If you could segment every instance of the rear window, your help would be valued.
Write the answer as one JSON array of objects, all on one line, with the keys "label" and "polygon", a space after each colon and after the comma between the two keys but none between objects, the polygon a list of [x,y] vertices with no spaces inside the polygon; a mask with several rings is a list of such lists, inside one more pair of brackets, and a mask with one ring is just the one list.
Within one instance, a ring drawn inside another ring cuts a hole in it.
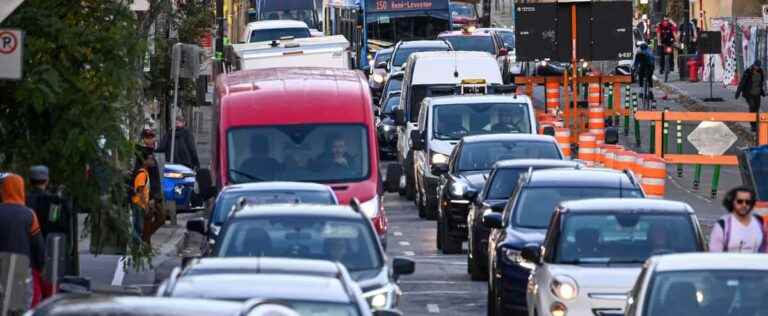
[{"label": "rear window", "polygon": [[407,60],[411,54],[418,52],[444,51],[449,51],[447,45],[444,47],[416,47],[398,48],[394,55],[394,58],[392,62],[393,65],[399,67],[403,65]]},{"label": "rear window", "polygon": [[451,43],[453,50],[458,51],[475,51],[486,52],[492,55],[496,56],[496,48],[494,44],[492,36],[464,36],[456,35],[454,36],[446,36],[442,38],[446,40]]},{"label": "rear window", "polygon": [[216,203],[212,215],[212,223],[218,225],[223,224],[226,220],[235,203],[244,197],[249,204],[267,204],[292,203],[315,204],[328,204],[326,205],[336,204],[336,200],[329,192],[315,191],[280,191],[275,190],[271,191],[246,191],[226,192]]},{"label": "rear window", "polygon": [[458,171],[471,171],[488,170],[492,168],[493,164],[500,160],[519,159],[560,159],[562,158],[556,144],[548,142],[524,141],[520,141],[514,142],[508,141],[506,142],[490,142],[470,143],[463,146],[458,165]]},{"label": "rear window", "polygon": [[274,29],[256,30],[252,31],[250,37],[249,42],[261,42],[268,41],[279,40],[284,37],[303,38],[307,38],[311,36],[309,29],[303,28],[282,28],[280,29]]}]

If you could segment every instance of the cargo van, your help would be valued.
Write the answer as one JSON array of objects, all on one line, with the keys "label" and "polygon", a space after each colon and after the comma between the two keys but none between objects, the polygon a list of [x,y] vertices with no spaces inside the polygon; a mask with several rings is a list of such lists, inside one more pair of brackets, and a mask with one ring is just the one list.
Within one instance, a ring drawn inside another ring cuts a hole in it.
[{"label": "cargo van", "polygon": [[387,223],[383,205],[376,131],[370,94],[365,76],[359,71],[339,69],[302,67],[298,68],[274,68],[240,71],[221,75],[217,78],[215,105],[212,175],[218,188],[233,184],[268,181],[292,181],[324,183],[332,188],[342,204],[348,204],[355,197],[361,202],[362,210],[370,217],[379,235],[386,235]]},{"label": "cargo van", "polygon": [[[400,193],[406,196],[410,201],[415,198],[413,154],[411,147],[411,132],[418,129],[418,118],[422,102],[425,97],[431,97],[460,94],[462,85],[466,86],[468,82],[482,82],[483,87],[503,85],[501,72],[494,56],[484,52],[450,51],[447,52],[421,52],[412,54],[406,63],[403,81],[400,105],[395,114],[398,127],[398,159],[401,167],[399,171],[390,166],[387,177],[388,188],[398,187]],[[402,179],[390,178],[390,174],[394,177],[402,177]]]},{"label": "cargo van", "polygon": [[239,70],[271,68],[277,65],[281,67],[308,67],[319,66],[333,68],[350,69],[352,62],[350,54],[350,44],[343,35],[277,40],[270,42],[263,42],[240,44],[233,44],[232,48],[236,56],[235,67]]}]

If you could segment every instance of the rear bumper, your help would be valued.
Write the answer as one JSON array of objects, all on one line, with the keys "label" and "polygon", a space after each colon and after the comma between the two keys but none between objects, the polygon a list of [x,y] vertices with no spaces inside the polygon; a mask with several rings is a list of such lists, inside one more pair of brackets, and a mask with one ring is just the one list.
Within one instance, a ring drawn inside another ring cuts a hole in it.
[{"label": "rear bumper", "polygon": [[[443,209],[445,218],[447,222],[448,229],[447,233],[456,238],[460,238],[463,240],[467,240],[468,230],[467,219],[469,208],[469,203],[455,203],[450,201],[446,201]],[[486,238],[486,248],[487,246],[487,236]]]}]

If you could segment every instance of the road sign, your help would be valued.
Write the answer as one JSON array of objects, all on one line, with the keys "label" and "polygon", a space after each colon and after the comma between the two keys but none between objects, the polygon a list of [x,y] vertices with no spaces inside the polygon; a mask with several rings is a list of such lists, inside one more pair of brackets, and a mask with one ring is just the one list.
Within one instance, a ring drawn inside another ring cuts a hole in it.
[{"label": "road sign", "polygon": [[0,29],[0,79],[5,79],[18,80],[22,78],[23,52],[23,33],[21,30],[13,29]]},{"label": "road sign", "polygon": [[705,121],[699,124],[687,137],[688,141],[697,149],[700,155],[718,156],[723,154],[739,139],[723,122],[715,121],[717,122]]}]

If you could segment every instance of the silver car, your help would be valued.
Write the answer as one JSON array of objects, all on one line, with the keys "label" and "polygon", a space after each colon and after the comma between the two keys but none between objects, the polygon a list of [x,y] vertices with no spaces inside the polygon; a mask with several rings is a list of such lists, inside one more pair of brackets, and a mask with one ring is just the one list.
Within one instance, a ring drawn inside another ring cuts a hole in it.
[{"label": "silver car", "polygon": [[552,216],[544,243],[541,247],[532,246],[524,248],[522,252],[523,258],[535,264],[527,288],[527,304],[529,315],[550,315],[555,316],[578,315],[623,315],[627,294],[634,284],[643,264],[650,256],[659,254],[704,251],[704,242],[693,209],[686,203],[651,199],[589,199],[561,203]]},{"label": "silver car", "polygon": [[701,253],[697,254],[678,254],[652,257],[645,265],[627,301],[626,316],[651,315],[673,315],[677,316],[692,315],[702,316],[755,315],[768,315],[768,256],[761,254]]}]

